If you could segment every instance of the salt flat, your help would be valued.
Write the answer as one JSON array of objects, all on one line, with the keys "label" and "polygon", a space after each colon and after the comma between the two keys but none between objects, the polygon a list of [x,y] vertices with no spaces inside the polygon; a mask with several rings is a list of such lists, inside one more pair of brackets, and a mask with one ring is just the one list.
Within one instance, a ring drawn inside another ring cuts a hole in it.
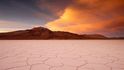
[{"label": "salt flat", "polygon": [[124,70],[124,40],[0,40],[0,70]]}]

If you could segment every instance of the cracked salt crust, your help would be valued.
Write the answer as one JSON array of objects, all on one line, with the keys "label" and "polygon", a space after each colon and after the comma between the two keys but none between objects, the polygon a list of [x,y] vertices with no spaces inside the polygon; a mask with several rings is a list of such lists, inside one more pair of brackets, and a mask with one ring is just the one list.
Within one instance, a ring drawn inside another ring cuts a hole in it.
[{"label": "cracked salt crust", "polygon": [[[17,40],[10,41],[4,40],[6,41],[1,40],[0,43],[0,70],[124,70],[124,54],[123,49],[124,51],[124,45],[123,40],[83,40],[59,40],[61,41],[55,40],[47,40],[49,41],[37,40],[39,41],[31,40],[26,41],[24,40]],[[7,43],[8,41],[9,43],[9,44]],[[73,46],[72,44],[73,41]]]}]

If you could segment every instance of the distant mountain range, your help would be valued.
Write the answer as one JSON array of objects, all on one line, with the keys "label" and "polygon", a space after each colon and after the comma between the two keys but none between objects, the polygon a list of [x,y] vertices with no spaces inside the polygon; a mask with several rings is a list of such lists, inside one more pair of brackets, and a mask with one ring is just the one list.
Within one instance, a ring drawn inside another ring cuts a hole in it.
[{"label": "distant mountain range", "polygon": [[83,39],[124,39],[123,37],[117,38],[109,38],[99,34],[88,35],[84,34],[85,35],[80,35],[68,32],[58,31],[52,31],[46,28],[42,27],[36,27],[32,29],[22,30],[16,31],[4,33],[0,33],[0,39],[3,40],[53,40],[51,39],[55,40],[53,39],[57,40],[56,39],[61,40],[65,40],[65,39],[67,40],[72,39],[70,40],[75,39],[80,39],[78,40]]}]

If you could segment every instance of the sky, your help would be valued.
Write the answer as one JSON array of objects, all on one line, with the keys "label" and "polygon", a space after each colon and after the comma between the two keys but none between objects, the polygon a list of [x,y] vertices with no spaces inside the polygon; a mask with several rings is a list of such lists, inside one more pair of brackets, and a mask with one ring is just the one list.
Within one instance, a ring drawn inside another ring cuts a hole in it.
[{"label": "sky", "polygon": [[40,26],[48,28],[54,31],[66,31],[79,34],[101,34],[107,36],[124,36],[124,0],[0,0],[0,32],[6,32],[18,30],[30,29],[34,27],[38,27]]}]

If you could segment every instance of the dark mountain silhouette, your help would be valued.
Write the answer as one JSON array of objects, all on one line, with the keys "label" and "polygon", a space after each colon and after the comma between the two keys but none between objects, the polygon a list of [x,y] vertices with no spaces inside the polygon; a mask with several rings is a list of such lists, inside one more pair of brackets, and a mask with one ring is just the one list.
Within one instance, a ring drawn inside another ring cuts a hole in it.
[{"label": "dark mountain silhouette", "polygon": [[68,32],[58,31],[52,31],[46,28],[42,27],[36,27],[36,28],[25,30],[21,30],[12,32],[4,33],[0,33],[0,39],[4,39],[2,40],[6,39],[9,40],[13,39],[18,40],[29,40],[33,39],[40,40],[45,39],[43,40],[52,39],[110,39],[102,35],[97,34],[91,35],[80,35]]}]

